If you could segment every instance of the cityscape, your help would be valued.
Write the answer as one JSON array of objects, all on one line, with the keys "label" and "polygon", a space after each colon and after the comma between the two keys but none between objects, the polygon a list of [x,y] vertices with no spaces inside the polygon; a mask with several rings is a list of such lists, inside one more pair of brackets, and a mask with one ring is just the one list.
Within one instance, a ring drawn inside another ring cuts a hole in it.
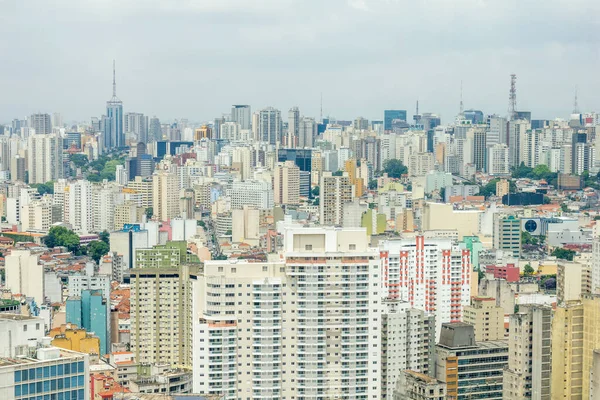
[{"label": "cityscape", "polygon": [[[384,108],[360,94],[369,90],[367,82],[353,81],[356,105],[365,104],[362,117],[331,87],[311,88],[290,70],[288,99],[298,93],[298,102],[283,106],[283,95],[264,102],[272,87],[250,99],[223,83],[229,104],[209,91],[195,93],[202,108],[187,117],[170,117],[183,97],[173,96],[162,114],[146,104],[162,104],[164,95],[148,89],[145,101],[127,99],[137,81],[130,61],[105,56],[97,55],[93,65],[73,67],[72,87],[80,74],[102,65],[105,99],[88,118],[80,115],[92,95],[82,86],[80,104],[63,110],[64,98],[38,108],[45,91],[29,94],[32,103],[2,95],[0,106],[0,400],[462,400],[593,400],[600,399],[600,112],[591,101],[595,83],[572,88],[569,100],[538,88],[540,78],[511,69],[503,70],[501,81],[480,87],[467,75],[433,96],[428,89],[409,101],[405,92]],[[246,4],[232,5],[174,3],[158,7],[157,15],[187,12],[222,18],[225,14],[244,27],[244,14],[257,15]],[[338,17],[350,12],[373,16],[395,2],[349,1]],[[110,2],[82,2],[84,10],[102,19]],[[22,5],[0,3],[0,13],[20,15]],[[47,71],[48,89],[59,82],[65,72]],[[124,17],[140,6],[123,2]],[[487,93],[480,108],[471,101]],[[17,35],[9,37],[10,46],[20,45]],[[494,97],[496,84],[503,87],[501,98]],[[287,16],[287,6],[271,5]],[[266,14],[256,24],[272,24]]]}]

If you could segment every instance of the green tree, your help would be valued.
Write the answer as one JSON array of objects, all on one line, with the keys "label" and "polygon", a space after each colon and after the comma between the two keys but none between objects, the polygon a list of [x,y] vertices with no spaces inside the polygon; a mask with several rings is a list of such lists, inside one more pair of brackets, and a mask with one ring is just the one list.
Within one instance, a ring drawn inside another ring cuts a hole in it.
[{"label": "green tree", "polygon": [[529,167],[525,166],[526,165],[522,162],[518,167],[513,167],[512,172],[512,177],[516,179],[521,178],[530,178],[534,175],[532,175],[533,169]]},{"label": "green tree", "polygon": [[555,248],[551,254],[551,255],[556,257],[559,259],[563,259],[569,261],[573,261],[574,256],[576,255],[576,251],[568,249],[560,248]]},{"label": "green tree", "polygon": [[50,229],[47,236],[44,238],[44,242],[47,247],[52,248],[58,246],[64,246],[70,251],[74,253],[78,252],[80,248],[80,239],[78,235],[74,232],[64,227],[60,226],[55,226]]},{"label": "green tree", "polygon": [[375,179],[373,179],[369,181],[368,185],[368,189],[371,190],[376,190],[378,187],[378,181]]},{"label": "green tree", "polygon": [[213,260],[227,260],[227,256],[222,254],[220,254],[214,257],[213,256]]},{"label": "green tree", "polygon": [[536,272],[530,264],[526,264],[524,268],[524,275],[530,276],[534,274]]},{"label": "green tree", "polygon": [[43,196],[45,194],[53,194],[54,192],[54,182],[50,181],[49,182],[37,184],[32,184],[29,186],[36,188],[39,194]]},{"label": "green tree", "polygon": [[99,235],[100,240],[108,245],[110,245],[110,236],[109,232],[105,230],[106,231],[101,232]]},{"label": "green tree", "polygon": [[97,264],[104,255],[108,253],[110,249],[108,244],[100,240],[90,242],[87,246],[87,253]]},{"label": "green tree", "polygon": [[407,173],[408,171],[407,167],[403,165],[401,161],[397,159],[389,159],[384,162],[383,167],[383,171],[388,174],[389,177],[394,178],[400,178],[402,175]]},{"label": "green tree", "polygon": [[442,202],[445,202],[445,197],[446,191],[445,187],[443,187],[439,190],[439,194],[441,198]]},{"label": "green tree", "polygon": [[311,191],[312,195],[315,197],[319,196],[320,194],[320,188],[319,186],[315,186]]},{"label": "green tree", "polygon": [[564,212],[568,212],[568,205],[565,203],[561,203],[561,210]]},{"label": "green tree", "polygon": [[148,207],[147,209],[146,207],[145,213],[147,217],[147,219],[151,219],[153,215],[153,207]]},{"label": "green tree", "polygon": [[88,165],[89,161],[87,155],[83,154],[71,154],[70,157],[70,161],[78,168],[82,168]]},{"label": "green tree", "polygon": [[343,176],[343,171],[341,170],[339,170],[334,172],[333,171],[332,176]]}]

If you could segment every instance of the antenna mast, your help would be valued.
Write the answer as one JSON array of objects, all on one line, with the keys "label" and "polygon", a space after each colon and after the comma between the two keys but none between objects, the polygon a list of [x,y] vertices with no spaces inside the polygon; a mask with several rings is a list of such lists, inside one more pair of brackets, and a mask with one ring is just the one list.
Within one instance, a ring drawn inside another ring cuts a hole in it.
[{"label": "antenna mast", "polygon": [[323,123],[323,98],[322,93],[321,91],[320,98],[320,122]]},{"label": "antenna mast", "polygon": [[113,58],[113,97],[116,97],[116,74],[115,61]]},{"label": "antenna mast", "polygon": [[517,80],[516,74],[511,74],[511,82],[509,94],[509,119],[513,121],[516,117],[517,98],[516,97],[516,78]]},{"label": "antenna mast", "polygon": [[460,104],[459,109],[460,109],[459,113],[462,114],[463,114],[464,110],[463,99],[463,83],[461,79],[460,92]]},{"label": "antenna mast", "polygon": [[574,114],[578,114],[579,113],[578,100],[578,95],[577,86],[575,89],[574,106],[573,112]]}]

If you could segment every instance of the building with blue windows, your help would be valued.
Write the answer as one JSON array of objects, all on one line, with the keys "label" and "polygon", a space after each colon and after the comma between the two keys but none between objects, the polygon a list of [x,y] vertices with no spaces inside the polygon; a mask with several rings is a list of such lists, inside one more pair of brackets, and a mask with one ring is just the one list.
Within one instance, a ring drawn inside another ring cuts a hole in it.
[{"label": "building with blue windows", "polygon": [[74,324],[85,329],[89,332],[93,332],[100,340],[100,347],[101,355],[110,353],[110,315],[109,300],[103,296],[102,290],[93,290],[87,289],[81,291],[81,296],[73,296],[67,299],[66,306],[66,322]]},{"label": "building with blue windows", "polygon": [[0,358],[0,399],[7,400],[89,400],[89,366],[88,355],[54,347],[31,347],[18,358]]},{"label": "building with blue windows", "polygon": [[384,110],[384,131],[388,131],[392,130],[392,121],[394,120],[398,120],[407,121],[407,111],[405,110]]}]

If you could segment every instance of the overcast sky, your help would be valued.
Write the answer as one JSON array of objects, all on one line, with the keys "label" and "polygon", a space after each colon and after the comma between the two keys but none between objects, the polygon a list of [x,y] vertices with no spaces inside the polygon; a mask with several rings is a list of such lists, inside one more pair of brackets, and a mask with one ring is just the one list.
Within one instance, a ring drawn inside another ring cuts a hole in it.
[{"label": "overcast sky", "polygon": [[461,81],[465,108],[477,108],[486,113],[507,113],[510,73],[517,74],[518,109],[533,111],[533,118],[567,117],[572,111],[576,86],[581,111],[600,111],[600,0],[10,0],[0,0],[0,123],[35,112],[60,112],[66,121],[83,120],[105,113],[105,102],[111,97],[112,59],[117,63],[117,94],[124,103],[125,112],[134,111],[157,116],[164,120],[184,117],[194,121],[209,120],[229,111],[231,104],[251,104],[254,110],[271,105],[285,111],[297,105],[302,114],[318,117],[321,91],[324,114],[346,120],[361,116],[371,119],[382,119],[385,108],[407,109],[412,116],[418,98],[421,111],[441,113],[443,122],[449,122],[458,113]]}]

